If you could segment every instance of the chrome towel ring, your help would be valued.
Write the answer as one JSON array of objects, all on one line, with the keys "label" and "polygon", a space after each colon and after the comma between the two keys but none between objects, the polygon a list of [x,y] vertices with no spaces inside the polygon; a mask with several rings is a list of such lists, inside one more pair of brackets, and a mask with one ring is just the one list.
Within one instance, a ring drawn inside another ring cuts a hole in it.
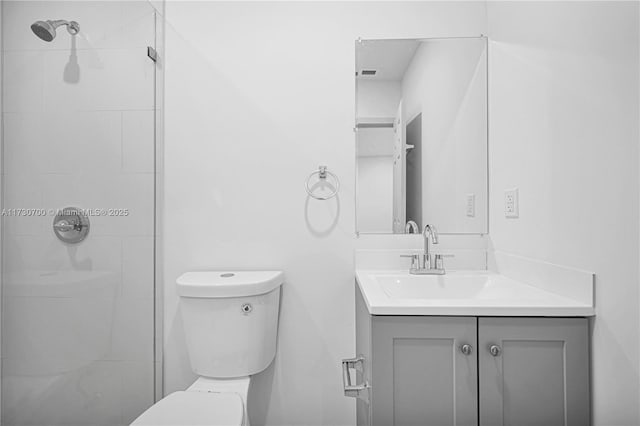
[{"label": "chrome towel ring", "polygon": [[[319,166],[318,170],[311,173],[307,179],[305,185],[306,190],[309,195],[314,198],[320,200],[327,200],[336,196],[339,190],[340,182],[337,176],[333,173],[327,170],[327,166]],[[331,176],[334,182],[333,187],[333,192],[325,196],[315,195],[311,189],[310,180],[317,174],[321,182],[326,182],[327,176]]]}]

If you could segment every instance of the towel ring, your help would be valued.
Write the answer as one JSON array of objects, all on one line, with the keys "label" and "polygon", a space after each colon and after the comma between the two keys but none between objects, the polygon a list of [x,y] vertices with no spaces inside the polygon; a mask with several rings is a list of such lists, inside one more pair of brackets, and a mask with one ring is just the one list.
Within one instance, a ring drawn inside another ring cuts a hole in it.
[{"label": "towel ring", "polygon": [[[336,196],[339,190],[340,182],[337,176],[333,173],[327,170],[327,166],[319,166],[318,170],[311,173],[307,179],[305,185],[306,190],[309,195],[314,198],[318,200],[327,200]],[[315,195],[312,191],[310,187],[310,183],[311,179],[314,175],[318,175],[319,179],[322,181],[326,181],[327,175],[331,176],[335,183],[333,192],[325,196],[321,196]]]}]

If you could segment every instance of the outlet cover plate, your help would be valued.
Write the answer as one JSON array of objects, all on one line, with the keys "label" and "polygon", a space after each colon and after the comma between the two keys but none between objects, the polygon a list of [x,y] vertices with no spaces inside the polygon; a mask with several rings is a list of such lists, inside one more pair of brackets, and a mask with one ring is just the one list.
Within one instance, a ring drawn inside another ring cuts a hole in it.
[{"label": "outlet cover plate", "polygon": [[505,190],[504,195],[504,201],[505,217],[510,218],[519,218],[519,201],[518,188],[514,188],[512,189]]}]

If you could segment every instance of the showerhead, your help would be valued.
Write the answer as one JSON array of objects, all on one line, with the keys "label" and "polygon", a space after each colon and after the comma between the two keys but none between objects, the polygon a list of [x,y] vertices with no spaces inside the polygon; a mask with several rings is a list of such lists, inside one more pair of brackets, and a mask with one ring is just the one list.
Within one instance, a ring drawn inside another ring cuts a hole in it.
[{"label": "showerhead", "polygon": [[75,35],[79,33],[80,28],[78,23],[74,21],[58,20],[49,20],[45,21],[37,21],[30,26],[32,30],[36,36],[45,41],[50,42],[56,37],[56,31],[59,26],[63,25],[67,26],[67,30],[71,35]]},{"label": "showerhead", "polygon": [[54,27],[48,22],[42,21],[38,21],[31,25],[32,30],[36,36],[45,41],[50,42],[54,39],[56,35],[56,31]]}]

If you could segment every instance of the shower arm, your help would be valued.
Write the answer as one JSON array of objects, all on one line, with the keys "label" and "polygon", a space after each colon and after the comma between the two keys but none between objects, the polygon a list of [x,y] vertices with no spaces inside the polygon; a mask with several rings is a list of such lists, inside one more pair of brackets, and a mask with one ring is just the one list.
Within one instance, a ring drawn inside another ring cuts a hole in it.
[{"label": "shower arm", "polygon": [[79,25],[76,21],[58,20],[50,20],[48,21],[54,28],[58,28],[60,26],[67,26],[67,30],[71,35],[75,35],[78,34],[79,30]]}]

